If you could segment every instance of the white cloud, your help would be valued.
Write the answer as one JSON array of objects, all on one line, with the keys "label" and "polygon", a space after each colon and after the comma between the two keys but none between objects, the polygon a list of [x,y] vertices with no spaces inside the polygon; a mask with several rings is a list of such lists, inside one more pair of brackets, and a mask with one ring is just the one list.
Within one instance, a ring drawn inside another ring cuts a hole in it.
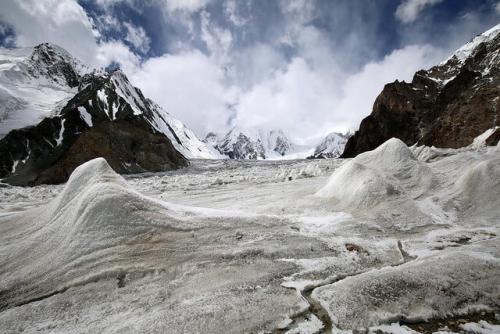
[{"label": "white cloud", "polygon": [[[103,67],[115,62],[119,63],[126,72],[134,72],[140,63],[140,59],[122,42],[118,41],[97,42],[98,32],[93,29],[92,21],[85,11],[75,0],[27,0],[23,1],[9,0],[2,3],[3,7],[8,15],[1,15],[0,20],[13,27],[15,34],[15,45],[20,46],[33,46],[45,42],[49,42],[59,45],[67,50],[74,56],[91,66],[98,67]],[[117,24],[110,16],[107,20],[111,24]]]},{"label": "white cloud", "polygon": [[237,27],[241,27],[248,23],[248,18],[244,17],[238,13],[238,8],[239,10],[238,4],[236,0],[227,0],[224,4],[224,12],[226,16],[229,20],[231,22]]},{"label": "white cloud", "polygon": [[140,64],[140,58],[135,54],[125,45],[121,41],[109,41],[100,43],[96,51],[95,58],[95,65],[98,67],[104,67],[114,62],[118,63],[123,71],[127,74],[136,72]]},{"label": "white cloud", "polygon": [[15,32],[15,44],[21,46],[31,46],[39,44],[43,42],[51,42],[62,46],[75,56],[90,64],[94,64],[95,56],[95,52],[97,48],[96,38],[97,32],[92,29],[92,23],[82,7],[74,1],[68,0],[47,0],[43,1],[35,0],[27,0],[23,1],[11,0],[2,1],[2,14],[0,14],[0,20],[12,26]]},{"label": "white cloud", "polygon": [[420,13],[426,8],[439,3],[444,0],[404,0],[397,8],[395,14],[398,19],[404,23],[409,23],[415,21]]},{"label": "white cloud", "polygon": [[165,4],[168,11],[171,12],[179,11],[190,12],[195,12],[200,10],[206,6],[210,1],[211,0],[162,0]]},{"label": "white cloud", "polygon": [[135,47],[135,48],[143,53],[147,53],[150,48],[150,40],[145,31],[142,27],[136,26],[128,22],[124,22],[124,26],[127,32],[125,39],[127,41]]},{"label": "white cloud", "polygon": [[205,11],[201,13],[201,38],[205,43],[211,55],[217,58],[221,62],[226,62],[228,53],[231,46],[232,40],[232,34],[228,29],[224,29],[218,26],[210,21],[210,14]]},{"label": "white cloud", "polygon": [[235,89],[224,85],[224,74],[220,67],[211,59],[199,51],[194,50],[189,52],[152,58],[143,63],[130,77],[132,82],[141,88],[146,96],[151,98],[173,115],[192,128],[200,137],[210,131],[227,128],[228,112],[227,106],[234,102],[235,94]]},{"label": "white cloud", "polygon": [[395,81],[396,79],[410,82],[414,74],[417,70],[430,68],[441,61],[447,54],[444,50],[433,47],[429,45],[412,45],[394,51],[385,57],[381,61],[368,63],[358,72],[349,76],[342,86],[341,93],[341,97],[332,113],[332,115],[328,121],[332,127],[357,129],[359,122],[371,112],[374,101],[383,88],[385,84]]},{"label": "white cloud", "polygon": [[500,1],[495,5],[495,9],[496,13],[500,14]]},{"label": "white cloud", "polygon": [[320,69],[314,69],[303,58],[296,58],[291,61],[286,69],[277,72],[269,79],[261,82],[245,92],[241,93],[237,110],[237,122],[248,127],[262,127],[266,128],[279,127],[283,129],[297,141],[304,140],[313,140],[323,136],[332,131],[344,131],[357,128],[360,121],[370,113],[376,96],[381,92],[385,84],[397,79],[410,81],[415,71],[432,66],[443,58],[443,51],[430,46],[409,46],[393,52],[380,61],[366,64],[360,71],[352,74],[345,74],[345,78],[341,81],[329,76]]}]

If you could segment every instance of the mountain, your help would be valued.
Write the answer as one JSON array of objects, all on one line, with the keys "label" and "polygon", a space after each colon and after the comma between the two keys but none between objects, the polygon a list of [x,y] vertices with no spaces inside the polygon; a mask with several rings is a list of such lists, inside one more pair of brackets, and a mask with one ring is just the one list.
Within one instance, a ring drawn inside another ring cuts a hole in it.
[{"label": "mountain", "polygon": [[459,49],[449,58],[440,64],[429,69],[417,71],[410,83],[396,81],[386,85],[374,104],[372,113],[361,122],[359,129],[347,142],[342,157],[353,157],[360,153],[374,149],[387,140],[393,137],[399,138],[408,145],[414,144],[450,148],[464,147],[472,143],[473,139],[488,129],[500,125],[500,24],[473,39]]},{"label": "mountain", "polygon": [[130,84],[126,76],[119,70],[109,73],[101,71],[91,71],[61,48],[50,44],[42,44],[32,49],[0,49],[0,93],[2,118],[0,122],[0,133],[7,133],[0,141],[0,178],[9,183],[23,185],[64,182],[75,167],[86,161],[98,157],[105,157],[115,171],[122,173],[134,173],[148,171],[161,171],[179,168],[188,164],[187,158],[205,158],[218,157],[218,153],[201,142],[191,131],[149,99],[145,98],[140,90]]},{"label": "mountain", "polygon": [[242,129],[235,127],[224,136],[220,136],[213,132],[209,132],[206,136],[203,142],[217,150],[220,154],[231,159],[249,159],[253,160],[264,159],[276,160],[285,159],[314,159],[335,158],[339,157],[342,152],[347,141],[351,134],[331,133],[315,145],[299,145],[294,143],[286,136],[282,130],[273,130],[267,131],[260,129]]},{"label": "mountain", "polygon": [[345,134],[333,132],[329,134],[316,146],[313,154],[309,158],[317,159],[318,158],[335,158],[339,157],[342,153],[348,140],[352,136],[349,133]]},{"label": "mountain", "polygon": [[[222,154],[231,159],[250,159],[254,160],[261,159],[278,159],[285,158],[291,154],[299,153],[305,147],[292,143],[282,130],[273,130],[267,131],[260,129],[242,129],[235,127],[225,135],[221,137],[212,132],[208,133],[204,141],[208,145],[212,146]],[[308,155],[303,154],[302,159]]]},{"label": "mountain", "polygon": [[12,49],[0,48],[0,138],[5,136],[9,131],[38,123],[44,118],[55,114],[78,92],[83,76],[91,71],[62,48],[45,43],[32,48],[18,48]]}]

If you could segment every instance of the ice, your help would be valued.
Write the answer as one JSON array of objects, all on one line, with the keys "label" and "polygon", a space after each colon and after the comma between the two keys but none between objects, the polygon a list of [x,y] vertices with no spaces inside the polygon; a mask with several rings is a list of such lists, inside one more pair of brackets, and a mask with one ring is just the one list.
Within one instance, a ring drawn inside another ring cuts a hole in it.
[{"label": "ice", "polygon": [[[412,322],[478,314],[498,309],[500,263],[499,159],[497,147],[466,148],[454,150],[428,149],[424,156],[422,148],[409,148],[397,140],[391,140],[375,150],[351,159],[275,161],[193,160],[188,168],[169,172],[119,176],[100,158],[78,167],[65,185],[22,188],[0,184],[0,328],[6,332],[100,332],[104,331],[133,332],[239,333],[244,332],[316,332],[351,333],[357,329],[371,333],[414,333]],[[347,182],[329,197],[319,197],[314,194],[332,181],[333,175],[350,172],[351,183]],[[470,330],[497,329],[480,317],[469,324]],[[391,185],[396,192],[385,193],[372,184]],[[356,191],[365,201],[358,202],[349,192]],[[380,174],[384,182],[370,179]],[[356,176],[372,185],[356,181]]]},{"label": "ice", "polygon": [[[487,241],[473,246],[469,246],[457,251],[447,251],[419,260],[412,261],[397,267],[390,267],[372,271],[331,284],[320,287],[312,293],[328,311],[337,327],[346,329],[353,328],[365,328],[386,322],[393,322],[399,320],[415,321],[436,318],[444,318],[452,314],[459,315],[470,311],[488,309],[488,305],[496,305],[500,290],[497,280],[500,262],[500,248],[497,241]],[[478,256],[477,250],[480,255],[484,252],[487,256]]]},{"label": "ice", "polygon": [[400,139],[392,138],[373,151],[363,153],[345,164],[333,173],[327,185],[318,191],[316,195],[323,198],[327,198],[337,203],[340,208],[352,210],[372,208],[392,197],[403,194],[415,196],[426,189],[431,181],[432,173],[430,169],[416,159],[410,149]]}]

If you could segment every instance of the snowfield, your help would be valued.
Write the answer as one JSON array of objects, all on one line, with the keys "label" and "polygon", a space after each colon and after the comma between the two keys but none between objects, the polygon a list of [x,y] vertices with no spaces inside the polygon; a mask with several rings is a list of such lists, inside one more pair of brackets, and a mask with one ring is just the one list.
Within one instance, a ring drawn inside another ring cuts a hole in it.
[{"label": "snowfield", "polygon": [[500,146],[486,147],[477,142],[471,147],[455,150],[407,146],[397,139],[391,139],[375,150],[347,160],[242,161],[228,160],[193,160],[190,167],[172,172],[128,176],[124,178],[113,171],[104,159],[94,159],[77,168],[65,185],[22,188],[0,184],[0,327],[2,333],[97,333],[345,333],[358,332],[381,333],[499,333],[500,316]]}]

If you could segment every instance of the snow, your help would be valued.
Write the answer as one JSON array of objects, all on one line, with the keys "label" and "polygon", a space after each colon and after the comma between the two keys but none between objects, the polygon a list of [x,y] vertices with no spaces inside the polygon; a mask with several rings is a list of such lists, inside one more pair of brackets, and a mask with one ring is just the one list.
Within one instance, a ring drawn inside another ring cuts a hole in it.
[{"label": "snow", "polygon": [[324,329],[324,325],[316,316],[312,315],[310,319],[307,319],[307,321],[300,323],[297,327],[292,329],[285,332],[287,334],[313,334],[318,333],[323,327]]},{"label": "snow", "polygon": [[[374,333],[415,333],[398,320],[417,321],[498,309],[498,277],[500,273],[499,178],[500,152],[496,147],[468,148],[442,151],[438,149],[428,162],[416,158],[415,150],[396,140],[391,140],[378,148],[352,159],[277,161],[194,160],[190,166],[182,170],[122,177],[113,172],[103,158],[87,162],[74,171],[66,185],[42,186],[27,188],[0,186],[0,255],[0,328],[7,332],[85,332],[124,331],[211,333],[232,332],[311,332],[351,333],[356,329]],[[332,191],[326,198],[314,195],[342,170],[368,182],[366,186],[359,180],[343,184],[368,201],[359,202],[345,189],[342,197]],[[482,319],[462,326],[464,332],[494,333],[498,328]],[[383,179],[382,186],[390,185],[398,191],[388,194],[376,187],[375,175]],[[327,317],[333,326],[322,321]]]},{"label": "snow", "polygon": [[13,163],[13,164],[11,172],[13,175],[16,171],[17,165],[19,164],[19,160],[15,160]]},{"label": "snow", "polygon": [[314,151],[314,147],[303,145],[298,145],[292,142],[285,134],[282,130],[278,129],[251,128],[234,126],[229,132],[222,136],[213,133],[209,133],[204,141],[210,146],[216,149],[226,156],[233,152],[236,159],[253,159],[282,160],[303,159],[312,155]]},{"label": "snow", "polygon": [[[131,107],[133,111],[134,115],[141,115],[146,108],[143,99],[139,94],[137,88],[133,87],[129,82],[125,75],[118,69],[111,74],[111,80],[115,88],[115,92],[128,103]],[[111,118],[114,119],[114,117]]]},{"label": "snow", "polygon": [[497,129],[500,129],[499,125],[489,129],[484,132],[480,135],[478,137],[474,138],[473,142],[470,146],[471,148],[480,149],[480,148],[485,146],[486,145],[485,142]]},{"label": "snow", "polygon": [[220,159],[224,157],[216,150],[212,147],[204,143],[188,128],[179,120],[175,118],[161,108],[160,106],[149,100],[150,105],[153,110],[153,119],[150,121],[153,128],[167,136],[177,150],[187,158],[192,159]]},{"label": "snow", "polygon": [[330,158],[336,158],[340,156],[343,152],[348,139],[349,139],[349,134],[346,135],[338,133],[333,132],[326,136],[324,140],[315,147],[314,156],[324,156]]},{"label": "snow", "polygon": [[56,145],[59,146],[61,145],[64,137],[63,138],[64,131],[65,129],[64,124],[66,120],[67,119],[61,118],[61,125],[58,136],[55,140],[56,141]]},{"label": "snow", "polygon": [[[45,65],[40,63],[37,51],[33,48],[0,48],[0,101],[0,139],[14,129],[36,124],[46,117],[51,116],[58,112],[77,91],[77,87],[71,88],[65,83],[63,77],[58,73],[48,73]],[[76,72],[82,75],[90,70],[62,49],[52,44],[56,59],[68,62],[74,68]]]},{"label": "snow", "polygon": [[104,88],[97,91],[97,95],[99,99],[103,104],[104,106],[104,110],[109,118],[112,119],[112,118],[109,114],[108,97],[107,97],[105,89]]},{"label": "snow", "polygon": [[488,323],[488,322],[482,320],[477,323],[467,323],[459,326],[467,333],[480,334],[490,334],[499,333],[500,331],[500,325],[493,325]]},{"label": "snow", "polygon": [[85,107],[79,106],[78,109],[79,112],[81,117],[89,127],[91,127],[93,126],[92,119],[91,115],[88,112]]},{"label": "snow", "polygon": [[493,40],[497,36],[500,31],[500,24],[497,25],[488,30],[480,35],[476,36],[471,42],[467,43],[463,46],[457,50],[455,52],[452,56],[447,59],[440,64],[441,65],[445,64],[449,59],[455,58],[461,63],[471,56],[475,49],[479,44]]}]

